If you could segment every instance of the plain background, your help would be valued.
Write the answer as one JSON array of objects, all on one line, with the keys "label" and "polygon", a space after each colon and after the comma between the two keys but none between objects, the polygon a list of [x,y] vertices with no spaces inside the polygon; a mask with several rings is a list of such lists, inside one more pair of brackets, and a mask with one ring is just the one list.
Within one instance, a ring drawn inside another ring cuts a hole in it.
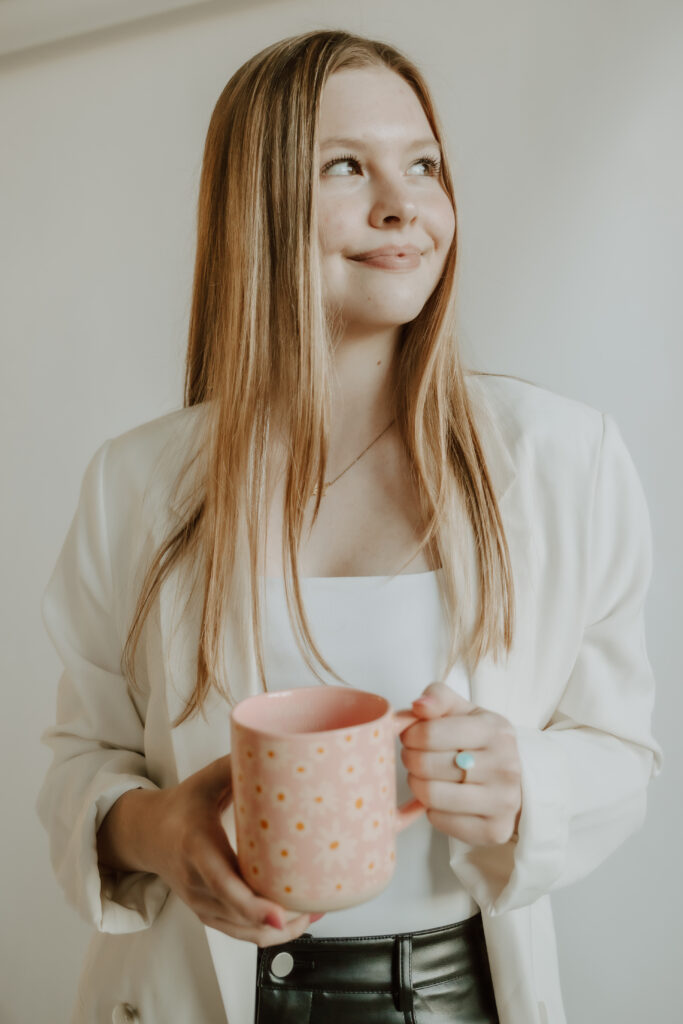
[{"label": "plain background", "polygon": [[571,1024],[633,1024],[680,1021],[681,983],[680,781],[681,659],[681,325],[683,145],[681,141],[683,6],[678,0],[412,1],[209,4],[11,55],[0,60],[0,308],[2,312],[2,612],[3,748],[0,938],[0,1019],[6,1024],[68,1020],[89,929],[66,904],[50,870],[47,842],[33,805],[51,756],[38,737],[52,719],[61,665],[41,623],[39,603],[77,503],[84,466],[103,440],[180,406],[194,254],[196,201],[205,133],[214,104],[229,77],[247,58],[275,40],[315,28],[343,28],[393,42],[422,66],[443,118],[455,176],[460,232],[460,337],[465,359],[479,368],[515,374],[609,412],[617,420],[641,476],[652,516],[655,567],[647,608],[648,651],[659,684],[653,731],[665,750],[664,772],[650,788],[647,824],[589,877],[554,896],[565,1006]]}]

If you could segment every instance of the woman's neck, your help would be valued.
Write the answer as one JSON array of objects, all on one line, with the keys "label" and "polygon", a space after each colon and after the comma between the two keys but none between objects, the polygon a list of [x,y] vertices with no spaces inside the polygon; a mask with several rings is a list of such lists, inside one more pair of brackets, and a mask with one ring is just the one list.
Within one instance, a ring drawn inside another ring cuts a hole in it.
[{"label": "woman's neck", "polygon": [[389,424],[395,415],[395,351],[396,339],[385,335],[353,340],[345,339],[335,348],[335,377],[332,396],[330,428],[330,449],[361,449]]}]

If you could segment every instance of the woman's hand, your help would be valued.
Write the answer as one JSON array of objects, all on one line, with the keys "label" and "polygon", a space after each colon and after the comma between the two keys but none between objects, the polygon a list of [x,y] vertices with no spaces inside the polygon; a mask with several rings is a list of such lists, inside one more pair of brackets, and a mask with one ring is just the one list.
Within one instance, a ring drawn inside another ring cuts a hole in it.
[{"label": "woman's hand", "polygon": [[[522,807],[521,767],[514,729],[509,721],[500,715],[472,704],[442,683],[433,683],[424,690],[423,698],[413,703],[412,711],[424,721],[412,725],[401,734],[403,763],[408,771],[408,783],[415,797],[427,807],[427,817],[435,828],[472,846],[506,843],[516,834]],[[465,773],[454,762],[455,753],[462,750],[472,751],[475,758],[475,765],[467,771],[466,782],[461,782]]]},{"label": "woman's hand", "polygon": [[[157,873],[206,925],[239,939],[265,947],[293,940],[305,932],[311,922],[324,916],[292,913],[273,901],[256,894],[243,880],[235,853],[221,824],[220,815],[232,800],[231,759],[229,754],[214,761],[175,786],[158,790],[133,790],[123,794],[108,813],[98,833],[98,849],[118,851],[118,856],[99,855],[102,865]],[[137,834],[135,845],[122,846],[121,836]],[[120,852],[124,848],[127,859],[122,862]]]}]

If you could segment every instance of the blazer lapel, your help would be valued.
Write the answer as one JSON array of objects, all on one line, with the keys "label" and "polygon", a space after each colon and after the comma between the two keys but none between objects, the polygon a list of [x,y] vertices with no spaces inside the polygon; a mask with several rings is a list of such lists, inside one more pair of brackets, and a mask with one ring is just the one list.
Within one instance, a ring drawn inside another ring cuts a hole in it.
[{"label": "blazer lapel", "polygon": [[[200,585],[188,596],[188,588],[180,572],[175,569],[163,583],[159,595],[159,610],[166,679],[166,698],[170,726],[183,711],[195,685],[203,600]],[[230,751],[230,706],[213,688],[209,692],[203,711],[193,715],[171,730],[171,736],[179,779],[185,778],[210,762]],[[234,623],[240,620],[229,611],[225,625],[225,649],[231,689],[237,701],[260,690],[255,660],[243,640],[245,633]]]},{"label": "blazer lapel", "polygon": [[[514,640],[509,656],[500,656],[497,662],[489,655],[481,659],[470,679],[472,702],[511,719],[526,719],[531,712],[529,700],[533,664],[533,613],[531,600],[533,585],[533,557],[532,518],[524,500],[523,481],[518,468],[519,457],[513,459],[513,452],[522,450],[518,447],[520,427],[512,411],[495,390],[495,382],[485,375],[468,377],[468,387],[476,412],[477,425],[494,491],[496,495],[511,558],[515,592],[515,621]],[[478,589],[473,597],[478,601]]]},{"label": "blazer lapel", "polygon": [[[160,587],[159,600],[160,629],[166,678],[165,688],[171,739],[179,782],[212,761],[231,752],[230,709],[226,702],[211,689],[203,713],[197,713],[173,729],[170,725],[184,708],[195,684],[203,598],[198,587],[188,596],[186,582],[176,568]],[[208,945],[229,1024],[245,1024],[254,1020],[257,953],[256,944],[237,939],[204,925]],[[257,691],[256,663],[244,649],[246,645],[238,643],[233,618],[230,614],[226,620],[226,651],[230,653],[229,664],[231,688],[237,699]],[[233,850],[237,848],[233,805],[221,817]],[[238,550],[247,550],[243,544]]]}]

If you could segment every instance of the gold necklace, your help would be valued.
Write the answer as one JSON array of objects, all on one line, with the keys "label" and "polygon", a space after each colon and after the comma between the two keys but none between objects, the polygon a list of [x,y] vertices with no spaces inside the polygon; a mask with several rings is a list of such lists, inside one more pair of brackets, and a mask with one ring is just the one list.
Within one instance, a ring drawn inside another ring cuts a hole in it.
[{"label": "gold necklace", "polygon": [[[396,419],[393,419],[384,429],[342,472],[332,480],[324,483],[321,497],[324,498],[329,487],[339,479],[343,475],[369,450],[394,423]],[[310,496],[312,498],[317,497],[318,491],[318,485],[316,484]]]}]

